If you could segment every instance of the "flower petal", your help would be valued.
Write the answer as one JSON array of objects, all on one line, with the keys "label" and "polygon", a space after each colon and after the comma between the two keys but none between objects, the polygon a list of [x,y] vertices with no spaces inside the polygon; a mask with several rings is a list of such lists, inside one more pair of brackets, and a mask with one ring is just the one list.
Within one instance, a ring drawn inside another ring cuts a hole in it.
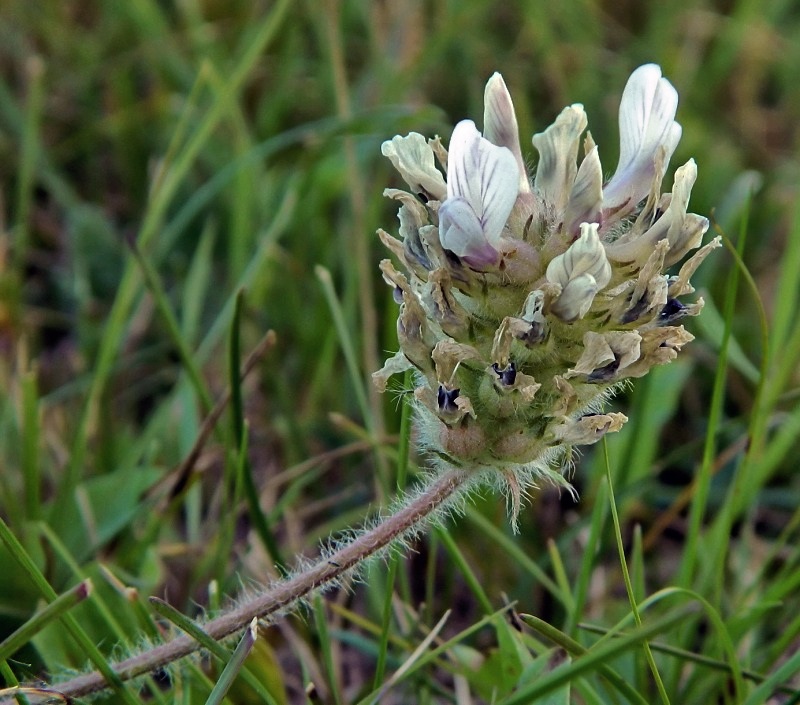
[{"label": "flower petal", "polygon": [[583,339],[584,350],[574,367],[563,376],[569,378],[585,375],[599,380],[601,370],[607,370],[612,373],[603,381],[610,381],[623,378],[622,372],[640,358],[640,346],[642,338],[638,331],[611,331],[601,334],[591,331],[585,333]]},{"label": "flower petal", "polygon": [[697,177],[697,169],[694,160],[690,159],[687,163],[676,170],[672,191],[665,211],[646,232],[637,235],[633,230],[606,246],[607,255],[611,260],[619,262],[645,262],[658,241],[668,237],[670,249],[665,261],[666,266],[673,264],[681,258],[690,250],[698,246],[702,237],[708,227],[708,219],[694,214],[686,214],[692,187]]},{"label": "flower petal", "polygon": [[535,188],[543,199],[554,206],[557,211],[561,211],[565,206],[576,177],[580,134],[585,130],[588,121],[582,105],[575,104],[564,109],[553,124],[544,131],[533,136],[532,141],[540,156],[535,179]]},{"label": "flower petal", "polygon": [[443,176],[435,167],[434,151],[422,135],[413,132],[405,137],[398,135],[382,144],[381,150],[383,155],[389,158],[416,196],[421,193],[427,198],[440,201],[445,198],[447,191]]},{"label": "flower petal", "polygon": [[460,257],[468,257],[473,264],[495,264],[498,258],[498,252],[487,242],[481,222],[472,207],[466,199],[459,197],[449,199],[442,204],[439,210],[439,236],[442,247],[454,253]]},{"label": "flower petal", "polygon": [[373,372],[371,376],[374,383],[379,392],[385,392],[389,378],[394,375],[404,372],[410,369],[414,369],[413,363],[407,358],[401,349],[391,357],[387,359],[384,365],[380,370]]},{"label": "flower petal", "polygon": [[[681,126],[674,120],[678,102],[677,90],[661,75],[661,70],[656,64],[646,64],[633,72],[624,90],[619,108],[620,156],[616,172],[604,189],[604,209],[615,211],[622,209],[630,210],[649,193],[652,181],[656,178],[661,179],[681,135]],[[661,173],[657,174],[655,164],[659,149],[664,149]]]},{"label": "flower petal", "polygon": [[602,177],[602,169],[596,145],[586,155],[578,170],[576,178],[572,187],[564,218],[564,233],[571,238],[577,231],[581,223],[600,223],[603,200]]},{"label": "flower petal", "polygon": [[688,293],[692,293],[696,290],[690,285],[690,278],[712,250],[722,246],[721,242],[721,238],[717,236],[691,256],[682,266],[677,276],[670,281],[668,293],[669,297],[677,297]]},{"label": "flower petal", "polygon": [[563,291],[550,310],[564,320],[569,321],[582,317],[588,310],[596,293],[604,288],[610,282],[612,271],[606,255],[604,245],[599,241],[597,223],[582,223],[581,228],[581,235],[564,253],[554,258],[549,264],[546,271],[547,280],[561,286]]},{"label": "flower petal", "polygon": [[486,241],[493,246],[497,244],[516,200],[519,191],[516,160],[509,149],[494,145],[480,135],[472,121],[460,121],[454,130],[449,147],[447,185],[448,200],[461,197],[468,203],[480,223]]},{"label": "flower petal", "polygon": [[519,193],[529,193],[531,189],[520,146],[518,125],[511,97],[503,78],[499,73],[494,73],[487,83],[484,96],[484,136],[491,144],[508,148],[515,157],[519,173]]},{"label": "flower petal", "polygon": [[588,414],[576,420],[565,419],[563,423],[554,427],[552,432],[557,440],[562,443],[572,445],[590,445],[597,442],[607,433],[619,431],[628,419],[623,413],[613,412],[608,414]]}]

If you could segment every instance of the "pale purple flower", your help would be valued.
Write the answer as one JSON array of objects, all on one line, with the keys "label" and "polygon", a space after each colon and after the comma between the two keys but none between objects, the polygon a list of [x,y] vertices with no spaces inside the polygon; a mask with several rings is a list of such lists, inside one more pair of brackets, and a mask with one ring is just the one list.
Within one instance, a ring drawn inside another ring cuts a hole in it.
[{"label": "pale purple flower", "polygon": [[678,103],[678,95],[674,87],[662,75],[660,67],[654,64],[644,64],[632,73],[623,92],[619,109],[620,157],[615,174],[603,189],[603,207],[605,211],[620,214],[632,211],[637,204],[649,194],[655,180],[660,182],[681,136],[682,127],[674,120]]},{"label": "pale purple flower", "polygon": [[447,182],[447,198],[439,209],[439,235],[442,246],[465,260],[471,267],[480,268],[495,265],[499,259],[498,247],[504,228],[519,193],[518,163],[509,148],[494,145],[479,134],[473,122],[466,120],[458,123],[451,138],[448,155]]}]

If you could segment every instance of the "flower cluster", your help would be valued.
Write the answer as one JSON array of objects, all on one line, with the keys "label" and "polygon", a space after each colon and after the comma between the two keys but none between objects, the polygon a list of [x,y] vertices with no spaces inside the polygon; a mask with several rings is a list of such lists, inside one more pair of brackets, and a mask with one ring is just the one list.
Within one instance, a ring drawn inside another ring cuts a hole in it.
[{"label": "flower cluster", "polygon": [[[456,124],[447,151],[438,138],[427,140],[417,132],[385,142],[382,148],[411,190],[387,189],[384,194],[399,201],[399,240],[380,230],[381,240],[401,264],[405,274],[385,259],[380,267],[400,306],[397,326],[400,349],[373,378],[383,390],[391,374],[416,369],[417,425],[420,441],[441,466],[472,467],[507,485],[516,517],[522,488],[539,476],[567,485],[558,469],[576,445],[592,444],[627,421],[622,413],[602,413],[603,403],[624,381],[645,375],[652,366],[670,362],[692,337],[677,321],[700,312],[703,299],[687,304],[679,299],[694,291],[688,279],[719,240],[698,249],[709,221],[686,210],[697,172],[693,159],[676,170],[671,193],[661,194],[661,183],[682,131],[675,119],[678,95],[656,65],[647,64],[634,71],[625,87],[619,108],[620,156],[615,174],[604,183],[598,148],[587,131],[587,117],[580,103],[565,108],[552,125],[531,140],[540,156],[534,178],[530,180],[523,158],[512,100],[501,76],[495,73],[486,85],[483,135],[469,119]],[[665,270],[685,259],[678,272],[670,277]]]}]

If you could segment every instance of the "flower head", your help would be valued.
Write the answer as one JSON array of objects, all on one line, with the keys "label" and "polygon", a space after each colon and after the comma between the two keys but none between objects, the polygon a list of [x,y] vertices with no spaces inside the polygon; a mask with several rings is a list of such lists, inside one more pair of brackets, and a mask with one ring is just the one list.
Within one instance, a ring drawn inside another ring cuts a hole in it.
[{"label": "flower head", "polygon": [[[618,413],[601,414],[603,404],[621,384],[675,358],[692,337],[677,321],[700,312],[703,300],[684,304],[679,298],[694,292],[688,278],[719,241],[715,240],[698,250],[709,221],[686,210],[698,170],[692,159],[676,171],[671,194],[661,194],[661,182],[682,131],[675,119],[678,94],[656,65],[648,64],[632,72],[620,103],[620,161],[614,174],[604,186],[599,147],[585,130],[589,121],[580,103],[565,108],[552,125],[532,138],[540,159],[532,182],[526,173],[511,96],[501,76],[494,73],[486,86],[483,136],[469,119],[455,125],[447,154],[438,139],[426,141],[420,136],[396,137],[382,146],[413,193],[387,189],[387,195],[400,200],[400,241],[380,230],[381,238],[408,272],[403,276],[387,259],[381,267],[400,304],[398,334],[401,348],[374,377],[381,390],[391,375],[411,368],[418,371],[415,398],[419,436],[437,464],[471,468],[507,488],[515,513],[523,487],[540,476],[566,485],[558,468],[568,461],[572,446],[589,444],[621,428],[627,417]],[[675,277],[666,269],[686,259]],[[435,160],[446,169],[446,183]]]}]

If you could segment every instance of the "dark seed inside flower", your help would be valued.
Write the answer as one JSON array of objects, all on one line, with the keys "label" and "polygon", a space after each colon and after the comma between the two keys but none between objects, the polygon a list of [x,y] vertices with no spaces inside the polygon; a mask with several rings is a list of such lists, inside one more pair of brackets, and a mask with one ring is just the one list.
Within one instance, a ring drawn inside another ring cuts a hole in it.
[{"label": "dark seed inside flower", "polygon": [[678,299],[670,298],[658,316],[658,320],[660,324],[666,324],[678,319],[686,315],[687,307],[682,304]]},{"label": "dark seed inside flower", "polygon": [[516,379],[516,372],[517,372],[515,363],[512,360],[507,367],[502,370],[497,363],[493,363],[492,368],[504,386],[512,386]]},{"label": "dark seed inside flower", "polygon": [[615,356],[615,359],[611,362],[604,366],[597,368],[587,376],[587,381],[591,383],[602,382],[608,381],[614,376],[618,369],[620,363],[619,358]]},{"label": "dark seed inside flower", "polygon": [[530,328],[526,331],[522,333],[519,333],[515,336],[528,347],[533,347],[543,342],[546,336],[545,328],[542,324],[535,322],[530,324]]},{"label": "dark seed inside flower", "polygon": [[456,400],[460,394],[460,389],[447,390],[444,386],[439,385],[437,393],[437,402],[440,411],[452,413],[458,411]]},{"label": "dark seed inside flower", "polygon": [[647,310],[650,304],[644,296],[642,299],[624,313],[621,319],[621,324],[627,324],[638,320]]}]

